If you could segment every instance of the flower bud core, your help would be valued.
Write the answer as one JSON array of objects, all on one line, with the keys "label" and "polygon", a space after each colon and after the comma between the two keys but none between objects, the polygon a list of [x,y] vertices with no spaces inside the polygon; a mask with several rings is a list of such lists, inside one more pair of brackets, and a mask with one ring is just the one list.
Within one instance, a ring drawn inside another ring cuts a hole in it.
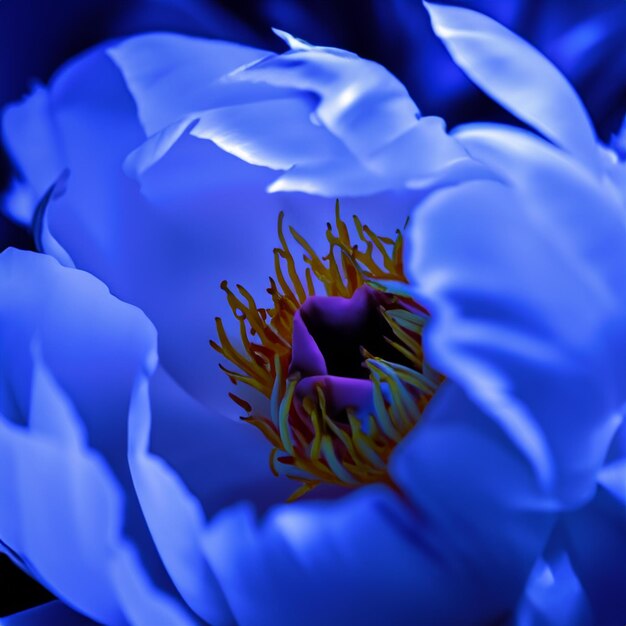
[{"label": "flower bud core", "polygon": [[328,253],[321,257],[295,229],[289,228],[290,235],[303,252],[302,262],[298,265],[284,233],[284,214],[278,217],[278,238],[281,246],[274,249],[274,277],[270,277],[268,292],[272,300],[271,308],[259,308],[251,294],[240,284],[233,291],[224,280],[221,286],[239,326],[240,335],[235,342],[228,337],[222,319],[216,318],[218,341],[210,343],[230,364],[220,366],[234,384],[245,384],[269,399],[269,415],[260,414],[241,394],[228,394],[246,414],[242,419],[258,428],[274,447],[269,460],[272,473],[294,479],[302,484],[289,499],[294,501],[319,484],[327,483],[353,487],[375,482],[391,483],[386,464],[396,445],[414,428],[443,378],[425,363],[422,345],[422,331],[429,317],[425,308],[408,296],[404,286],[402,230],[397,230],[393,238],[377,235],[353,215],[353,232],[341,218],[337,202],[334,225],[327,224]]}]

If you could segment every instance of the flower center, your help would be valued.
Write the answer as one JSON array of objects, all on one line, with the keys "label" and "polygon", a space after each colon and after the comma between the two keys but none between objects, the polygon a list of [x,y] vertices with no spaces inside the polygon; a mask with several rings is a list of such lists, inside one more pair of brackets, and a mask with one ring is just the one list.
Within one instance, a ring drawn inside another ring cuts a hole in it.
[{"label": "flower center", "polygon": [[386,463],[395,446],[414,427],[442,379],[424,361],[421,335],[429,313],[397,286],[406,282],[402,262],[403,241],[400,229],[393,238],[378,236],[354,216],[355,244],[346,223],[342,221],[337,204],[335,226],[327,225],[328,254],[320,257],[293,227],[288,231],[303,252],[304,272],[300,272],[283,230],[283,215],[279,215],[278,236],[281,246],[274,249],[275,277],[269,279],[272,308],[259,308],[247,290],[239,284],[235,293],[224,280],[222,287],[240,327],[239,347],[227,336],[221,318],[216,319],[219,343],[210,343],[231,365],[221,366],[234,384],[242,383],[262,393],[269,401],[268,414],[259,414],[243,396],[231,392],[230,396],[247,414],[241,418],[257,427],[273,445],[269,466],[274,474],[286,476],[302,484],[289,499],[296,499],[322,482],[352,487],[374,482],[390,482]]}]

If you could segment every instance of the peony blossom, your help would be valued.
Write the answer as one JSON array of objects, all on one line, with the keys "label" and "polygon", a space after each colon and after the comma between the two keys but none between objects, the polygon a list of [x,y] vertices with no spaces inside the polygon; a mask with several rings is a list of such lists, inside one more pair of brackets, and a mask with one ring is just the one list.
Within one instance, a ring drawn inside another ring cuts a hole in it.
[{"label": "peony blossom", "polygon": [[[563,75],[537,51],[493,20],[467,9],[429,5],[434,29],[459,65],[477,85],[529,126],[529,130],[483,122],[447,131],[441,118],[423,116],[401,83],[379,65],[340,49],[314,46],[279,31],[289,49],[280,55],[240,45],[167,34],[145,35],[98,47],[66,65],[52,81],[3,113],[3,137],[18,171],[6,200],[5,213],[32,228],[39,252],[6,250],[0,258],[0,548],[60,599],[6,623],[70,623],[79,613],[103,624],[370,624],[617,623],[625,617],[620,571],[623,561],[624,468],[622,410],[626,396],[626,299],[625,168],[619,149],[600,145],[583,104]],[[606,538],[599,559],[588,543],[599,532]],[[555,589],[567,603],[550,605]]]}]

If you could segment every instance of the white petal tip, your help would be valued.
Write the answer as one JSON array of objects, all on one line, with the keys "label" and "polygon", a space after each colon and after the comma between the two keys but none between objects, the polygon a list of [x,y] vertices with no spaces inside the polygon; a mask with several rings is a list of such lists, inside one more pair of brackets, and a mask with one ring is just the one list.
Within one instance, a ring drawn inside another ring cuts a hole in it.
[{"label": "white petal tip", "polygon": [[287,32],[276,28],[272,28],[273,33],[286,43],[288,47],[292,50],[309,50],[312,46],[307,42],[294,36]]}]

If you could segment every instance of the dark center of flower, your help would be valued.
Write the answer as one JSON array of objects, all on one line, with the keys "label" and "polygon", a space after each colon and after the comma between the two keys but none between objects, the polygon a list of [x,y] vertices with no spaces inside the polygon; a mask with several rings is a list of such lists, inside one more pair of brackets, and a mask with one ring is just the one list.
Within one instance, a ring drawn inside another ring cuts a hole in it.
[{"label": "dark center of flower", "polygon": [[[392,296],[363,284],[350,298],[321,296],[310,296],[295,314],[294,324],[292,365],[290,369],[299,371],[304,375],[318,374],[322,373],[340,377],[360,379],[369,379],[369,372],[364,363],[364,352],[375,355],[382,359],[400,361],[407,366],[411,364],[389,342],[390,327],[382,312],[392,304]],[[311,368],[319,370],[320,359],[324,363],[323,371],[311,372]]]},{"label": "dark center of flower", "polygon": [[398,230],[394,239],[377,236],[354,216],[354,228],[361,245],[353,243],[347,225],[341,220],[337,206],[335,229],[327,225],[328,255],[320,257],[294,229],[289,232],[304,252],[305,271],[303,281],[285,237],[280,216],[278,236],[282,247],[274,249],[276,277],[269,279],[273,308],[259,309],[250,294],[239,284],[236,293],[223,283],[233,313],[240,323],[240,348],[227,337],[221,319],[216,319],[219,343],[211,343],[234,367],[222,367],[234,384],[241,382],[263,393],[270,401],[269,415],[260,415],[241,395],[229,394],[247,415],[241,418],[256,426],[274,446],[270,459],[271,471],[303,483],[290,498],[295,499],[322,482],[353,486],[374,482],[388,482],[387,460],[397,443],[414,427],[442,379],[423,360],[421,333],[429,314],[395,285],[406,282],[402,267],[402,234]]}]

